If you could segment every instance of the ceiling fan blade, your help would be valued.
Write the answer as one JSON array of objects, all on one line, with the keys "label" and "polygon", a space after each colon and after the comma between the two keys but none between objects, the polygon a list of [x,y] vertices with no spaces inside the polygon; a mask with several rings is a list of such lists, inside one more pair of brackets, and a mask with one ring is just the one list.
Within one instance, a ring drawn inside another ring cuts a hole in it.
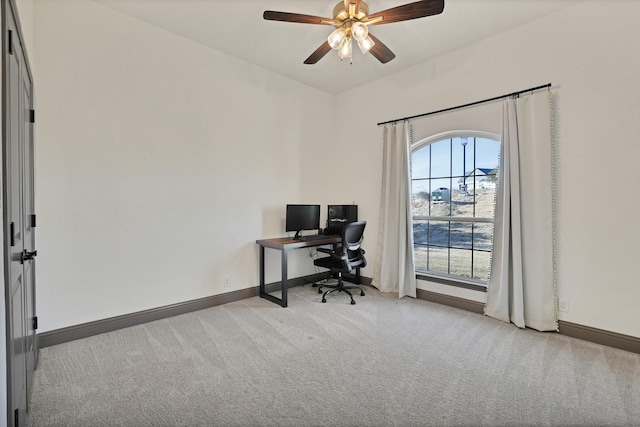
[{"label": "ceiling fan blade", "polygon": [[371,37],[375,43],[373,47],[369,50],[369,54],[370,53],[382,63],[384,64],[394,59],[396,55],[383,43],[376,37],[369,32],[369,37]]},{"label": "ceiling fan blade", "polygon": [[375,18],[382,17],[382,21],[371,24],[372,25],[378,25],[391,23],[409,20],[439,14],[444,10],[444,0],[422,0],[407,4],[384,10],[368,16],[368,19],[371,20]]},{"label": "ceiling fan blade", "polygon": [[311,65],[316,63],[325,56],[328,52],[332,50],[332,49],[327,41],[325,41],[322,45],[307,58],[304,62],[304,64]]},{"label": "ceiling fan blade", "polygon": [[265,11],[263,14],[263,19],[268,20],[297,23],[313,24],[324,25],[333,25],[334,19],[321,17],[311,15],[307,15],[295,13],[282,12],[274,11]]}]

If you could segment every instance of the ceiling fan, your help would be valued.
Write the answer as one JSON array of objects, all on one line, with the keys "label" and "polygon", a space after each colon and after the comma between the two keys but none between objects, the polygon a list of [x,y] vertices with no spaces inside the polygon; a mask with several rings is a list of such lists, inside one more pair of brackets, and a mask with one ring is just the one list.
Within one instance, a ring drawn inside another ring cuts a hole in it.
[{"label": "ceiling fan", "polygon": [[444,8],[444,0],[421,0],[370,14],[367,2],[360,0],[345,0],[340,2],[333,8],[333,19],[295,13],[272,11],[265,11],[262,17],[266,20],[323,25],[333,25],[335,29],[324,43],[305,60],[303,64],[315,64],[321,59],[332,49],[337,49],[340,59],[352,58],[352,38],[356,40],[360,49],[364,53],[369,52],[383,64],[388,62],[395,58],[395,54],[381,41],[368,31],[368,26],[398,22],[440,14]]}]

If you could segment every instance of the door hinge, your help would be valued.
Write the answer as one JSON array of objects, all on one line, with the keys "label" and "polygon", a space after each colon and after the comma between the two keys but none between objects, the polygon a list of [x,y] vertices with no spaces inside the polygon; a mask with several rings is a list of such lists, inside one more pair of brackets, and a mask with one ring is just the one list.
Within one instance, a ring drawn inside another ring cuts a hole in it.
[{"label": "door hinge", "polygon": [[8,30],[8,53],[12,55],[13,55],[13,39],[12,41],[13,34],[11,30]]},{"label": "door hinge", "polygon": [[10,224],[10,246],[15,246],[15,224],[16,223],[12,222]]},{"label": "door hinge", "polygon": [[37,215],[34,214],[30,215],[30,226],[33,228],[37,227],[36,226],[36,216]]},{"label": "door hinge", "polygon": [[35,110],[31,109],[30,110],[30,118],[29,116],[30,123],[35,123]]},{"label": "door hinge", "polygon": [[33,319],[33,320],[32,324],[33,323],[32,327],[33,325],[33,330],[37,330],[38,328],[38,318],[36,315]]}]

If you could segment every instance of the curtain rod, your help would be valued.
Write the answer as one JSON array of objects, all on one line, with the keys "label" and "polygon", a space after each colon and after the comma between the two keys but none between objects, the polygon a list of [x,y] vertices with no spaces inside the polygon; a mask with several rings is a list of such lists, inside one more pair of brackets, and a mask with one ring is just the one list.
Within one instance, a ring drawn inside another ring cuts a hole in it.
[{"label": "curtain rod", "polygon": [[505,98],[519,95],[523,93],[536,91],[542,89],[551,87],[551,83],[507,94],[462,105],[439,110],[427,113],[420,114],[378,123],[376,124],[379,126],[392,123],[396,123],[402,121],[418,118],[464,108],[480,104],[498,100]]}]

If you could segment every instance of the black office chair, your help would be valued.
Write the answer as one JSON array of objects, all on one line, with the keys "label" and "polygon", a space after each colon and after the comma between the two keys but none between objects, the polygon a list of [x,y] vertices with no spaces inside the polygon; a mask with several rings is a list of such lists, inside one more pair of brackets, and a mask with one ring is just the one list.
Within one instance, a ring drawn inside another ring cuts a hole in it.
[{"label": "black office chair", "polygon": [[325,248],[317,248],[319,252],[327,253],[331,256],[315,259],[314,265],[329,269],[335,278],[337,275],[338,285],[319,285],[318,293],[323,293],[322,288],[330,288],[323,295],[322,302],[326,304],[326,296],[336,291],[347,293],[351,298],[351,305],[356,303],[351,293],[347,289],[359,289],[361,297],[366,295],[358,285],[344,287],[342,273],[348,273],[357,268],[361,268],[365,267],[367,263],[364,255],[365,251],[360,247],[363,240],[363,233],[366,225],[365,221],[349,223],[342,228],[342,242],[333,250]]}]

